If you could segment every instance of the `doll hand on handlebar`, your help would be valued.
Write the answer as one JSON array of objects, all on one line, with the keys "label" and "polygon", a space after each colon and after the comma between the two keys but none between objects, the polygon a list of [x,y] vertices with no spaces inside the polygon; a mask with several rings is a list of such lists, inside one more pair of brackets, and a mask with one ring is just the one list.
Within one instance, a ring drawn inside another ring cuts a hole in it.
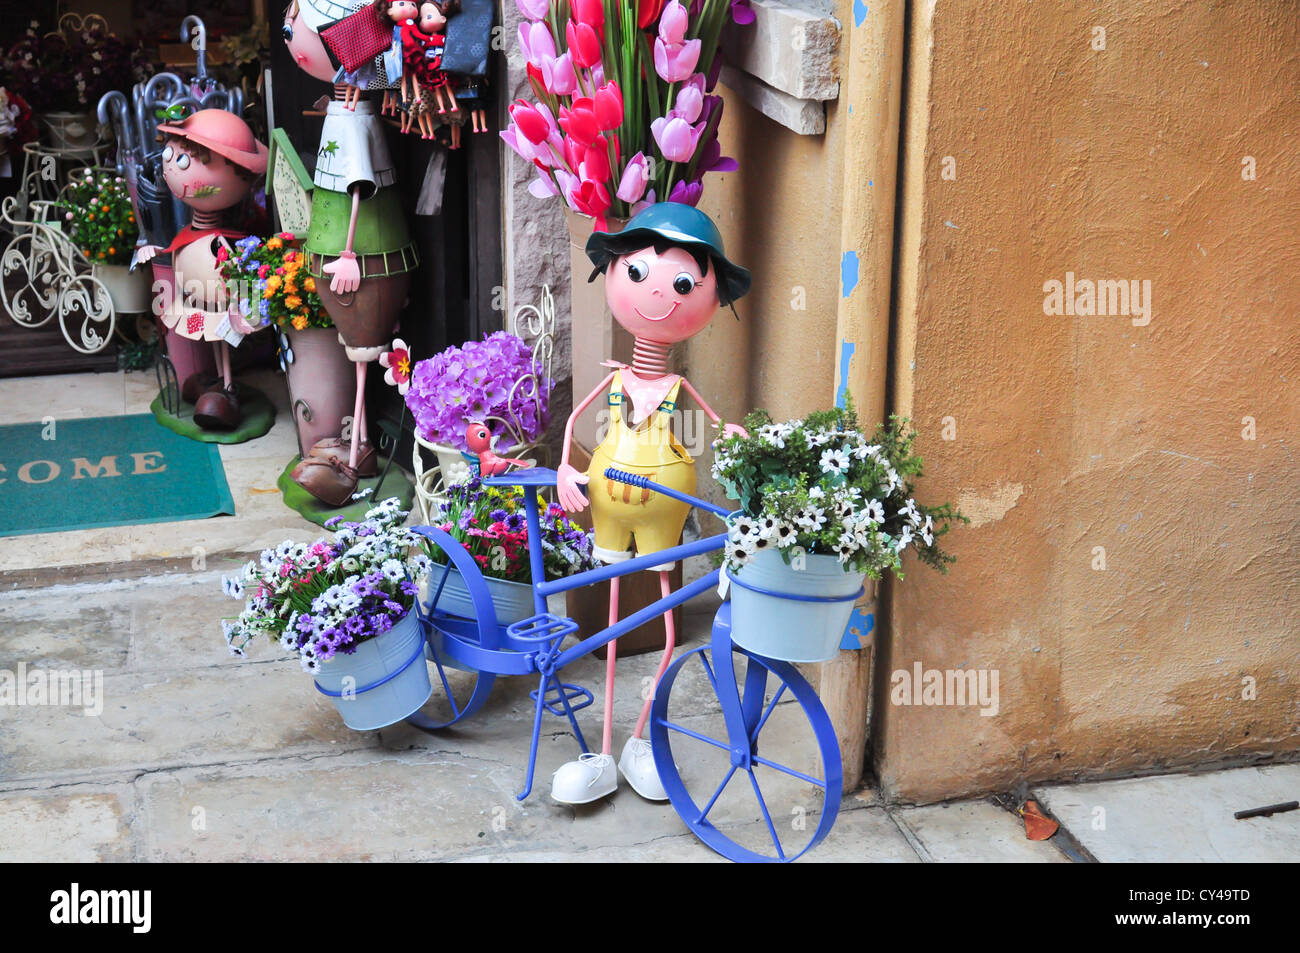
[{"label": "doll hand on handlebar", "polygon": [[562,463],[557,472],[557,496],[562,507],[569,513],[579,512],[587,506],[589,502],[588,498],[582,491],[581,487],[589,482],[589,477],[585,474],[581,473],[567,463]]},{"label": "doll hand on handlebar", "polygon": [[138,265],[146,263],[152,260],[161,250],[160,246],[154,245],[142,245],[137,248],[133,256],[131,267],[133,269]]},{"label": "doll hand on handlebar", "polygon": [[334,294],[339,295],[355,292],[359,287],[361,278],[360,269],[354,253],[347,251],[342,251],[337,260],[322,267],[322,273],[332,275],[329,287]]}]

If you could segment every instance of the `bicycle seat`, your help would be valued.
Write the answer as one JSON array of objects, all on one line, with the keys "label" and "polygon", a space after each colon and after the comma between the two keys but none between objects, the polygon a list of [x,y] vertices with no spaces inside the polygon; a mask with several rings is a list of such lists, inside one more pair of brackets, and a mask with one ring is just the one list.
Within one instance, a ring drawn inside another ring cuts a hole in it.
[{"label": "bicycle seat", "polygon": [[533,467],[517,470],[498,476],[486,478],[482,481],[484,485],[502,487],[512,486],[525,487],[548,487],[556,485],[557,479],[557,472],[551,469],[540,467]]}]

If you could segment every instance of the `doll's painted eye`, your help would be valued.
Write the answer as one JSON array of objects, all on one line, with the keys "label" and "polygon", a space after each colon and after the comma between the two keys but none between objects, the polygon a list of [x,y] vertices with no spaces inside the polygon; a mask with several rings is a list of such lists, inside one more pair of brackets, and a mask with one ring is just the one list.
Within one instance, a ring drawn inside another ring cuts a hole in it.
[{"label": "doll's painted eye", "polygon": [[174,154],[174,149],[169,145],[164,148],[162,155],[163,161],[170,161]]},{"label": "doll's painted eye", "polygon": [[686,295],[696,287],[696,280],[689,274],[684,272],[678,274],[673,281],[673,288],[679,294]]},{"label": "doll's painted eye", "polygon": [[648,265],[642,260],[639,259],[628,263],[627,268],[629,277],[633,282],[638,283],[642,282],[648,277],[649,271]]},{"label": "doll's painted eye", "polygon": [[182,170],[188,169],[190,165],[190,156],[185,153],[181,153],[176,160],[176,166]]},{"label": "doll's painted eye", "polygon": [[287,44],[293,40],[293,30],[291,25],[287,22],[282,25],[282,37]]}]

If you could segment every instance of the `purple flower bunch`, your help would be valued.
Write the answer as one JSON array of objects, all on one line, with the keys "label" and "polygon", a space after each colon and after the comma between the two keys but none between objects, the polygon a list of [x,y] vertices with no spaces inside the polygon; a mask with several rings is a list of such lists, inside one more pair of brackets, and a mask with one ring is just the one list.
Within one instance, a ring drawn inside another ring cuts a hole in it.
[{"label": "purple flower bunch", "polygon": [[118,90],[128,94],[133,84],[147,79],[152,69],[140,45],[132,47],[109,31],[101,17],[87,17],[83,24],[79,17],[64,15],[54,31],[45,31],[33,20],[23,35],[7,50],[0,67],[0,83],[16,91],[37,111],[93,112],[100,98],[109,91]]},{"label": "purple flower bunch", "polygon": [[226,594],[246,601],[240,617],[222,623],[228,650],[242,658],[250,641],[264,635],[287,651],[296,653],[304,670],[313,673],[339,653],[352,654],[360,644],[385,633],[410,610],[417,592],[416,579],[427,573],[432,562],[426,554],[414,553],[418,537],[402,525],[407,515],[396,499],[387,499],[369,510],[362,522],[329,521],[326,526],[335,530],[334,540],[322,538],[310,544],[287,541],[262,553],[259,561],[248,563],[238,575],[222,579]]},{"label": "purple flower bunch", "polygon": [[[415,364],[405,398],[422,439],[468,451],[465,434],[469,421],[483,422],[498,435],[508,428],[526,443],[536,439],[549,425],[549,396],[554,385],[522,338],[503,331],[490,334],[484,341],[471,341],[460,347],[452,347]],[[536,390],[527,384],[515,390],[515,384],[531,374],[536,377]]]}]

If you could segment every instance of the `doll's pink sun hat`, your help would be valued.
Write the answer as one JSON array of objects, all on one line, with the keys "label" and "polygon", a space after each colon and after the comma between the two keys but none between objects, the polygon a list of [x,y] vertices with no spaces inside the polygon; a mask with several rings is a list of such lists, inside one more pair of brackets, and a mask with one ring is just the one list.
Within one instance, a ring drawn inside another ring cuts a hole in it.
[{"label": "doll's pink sun hat", "polygon": [[159,124],[158,132],[173,134],[203,147],[256,174],[264,174],[268,161],[268,147],[255,139],[251,130],[241,118],[223,109],[211,108],[197,111],[178,123]]}]

